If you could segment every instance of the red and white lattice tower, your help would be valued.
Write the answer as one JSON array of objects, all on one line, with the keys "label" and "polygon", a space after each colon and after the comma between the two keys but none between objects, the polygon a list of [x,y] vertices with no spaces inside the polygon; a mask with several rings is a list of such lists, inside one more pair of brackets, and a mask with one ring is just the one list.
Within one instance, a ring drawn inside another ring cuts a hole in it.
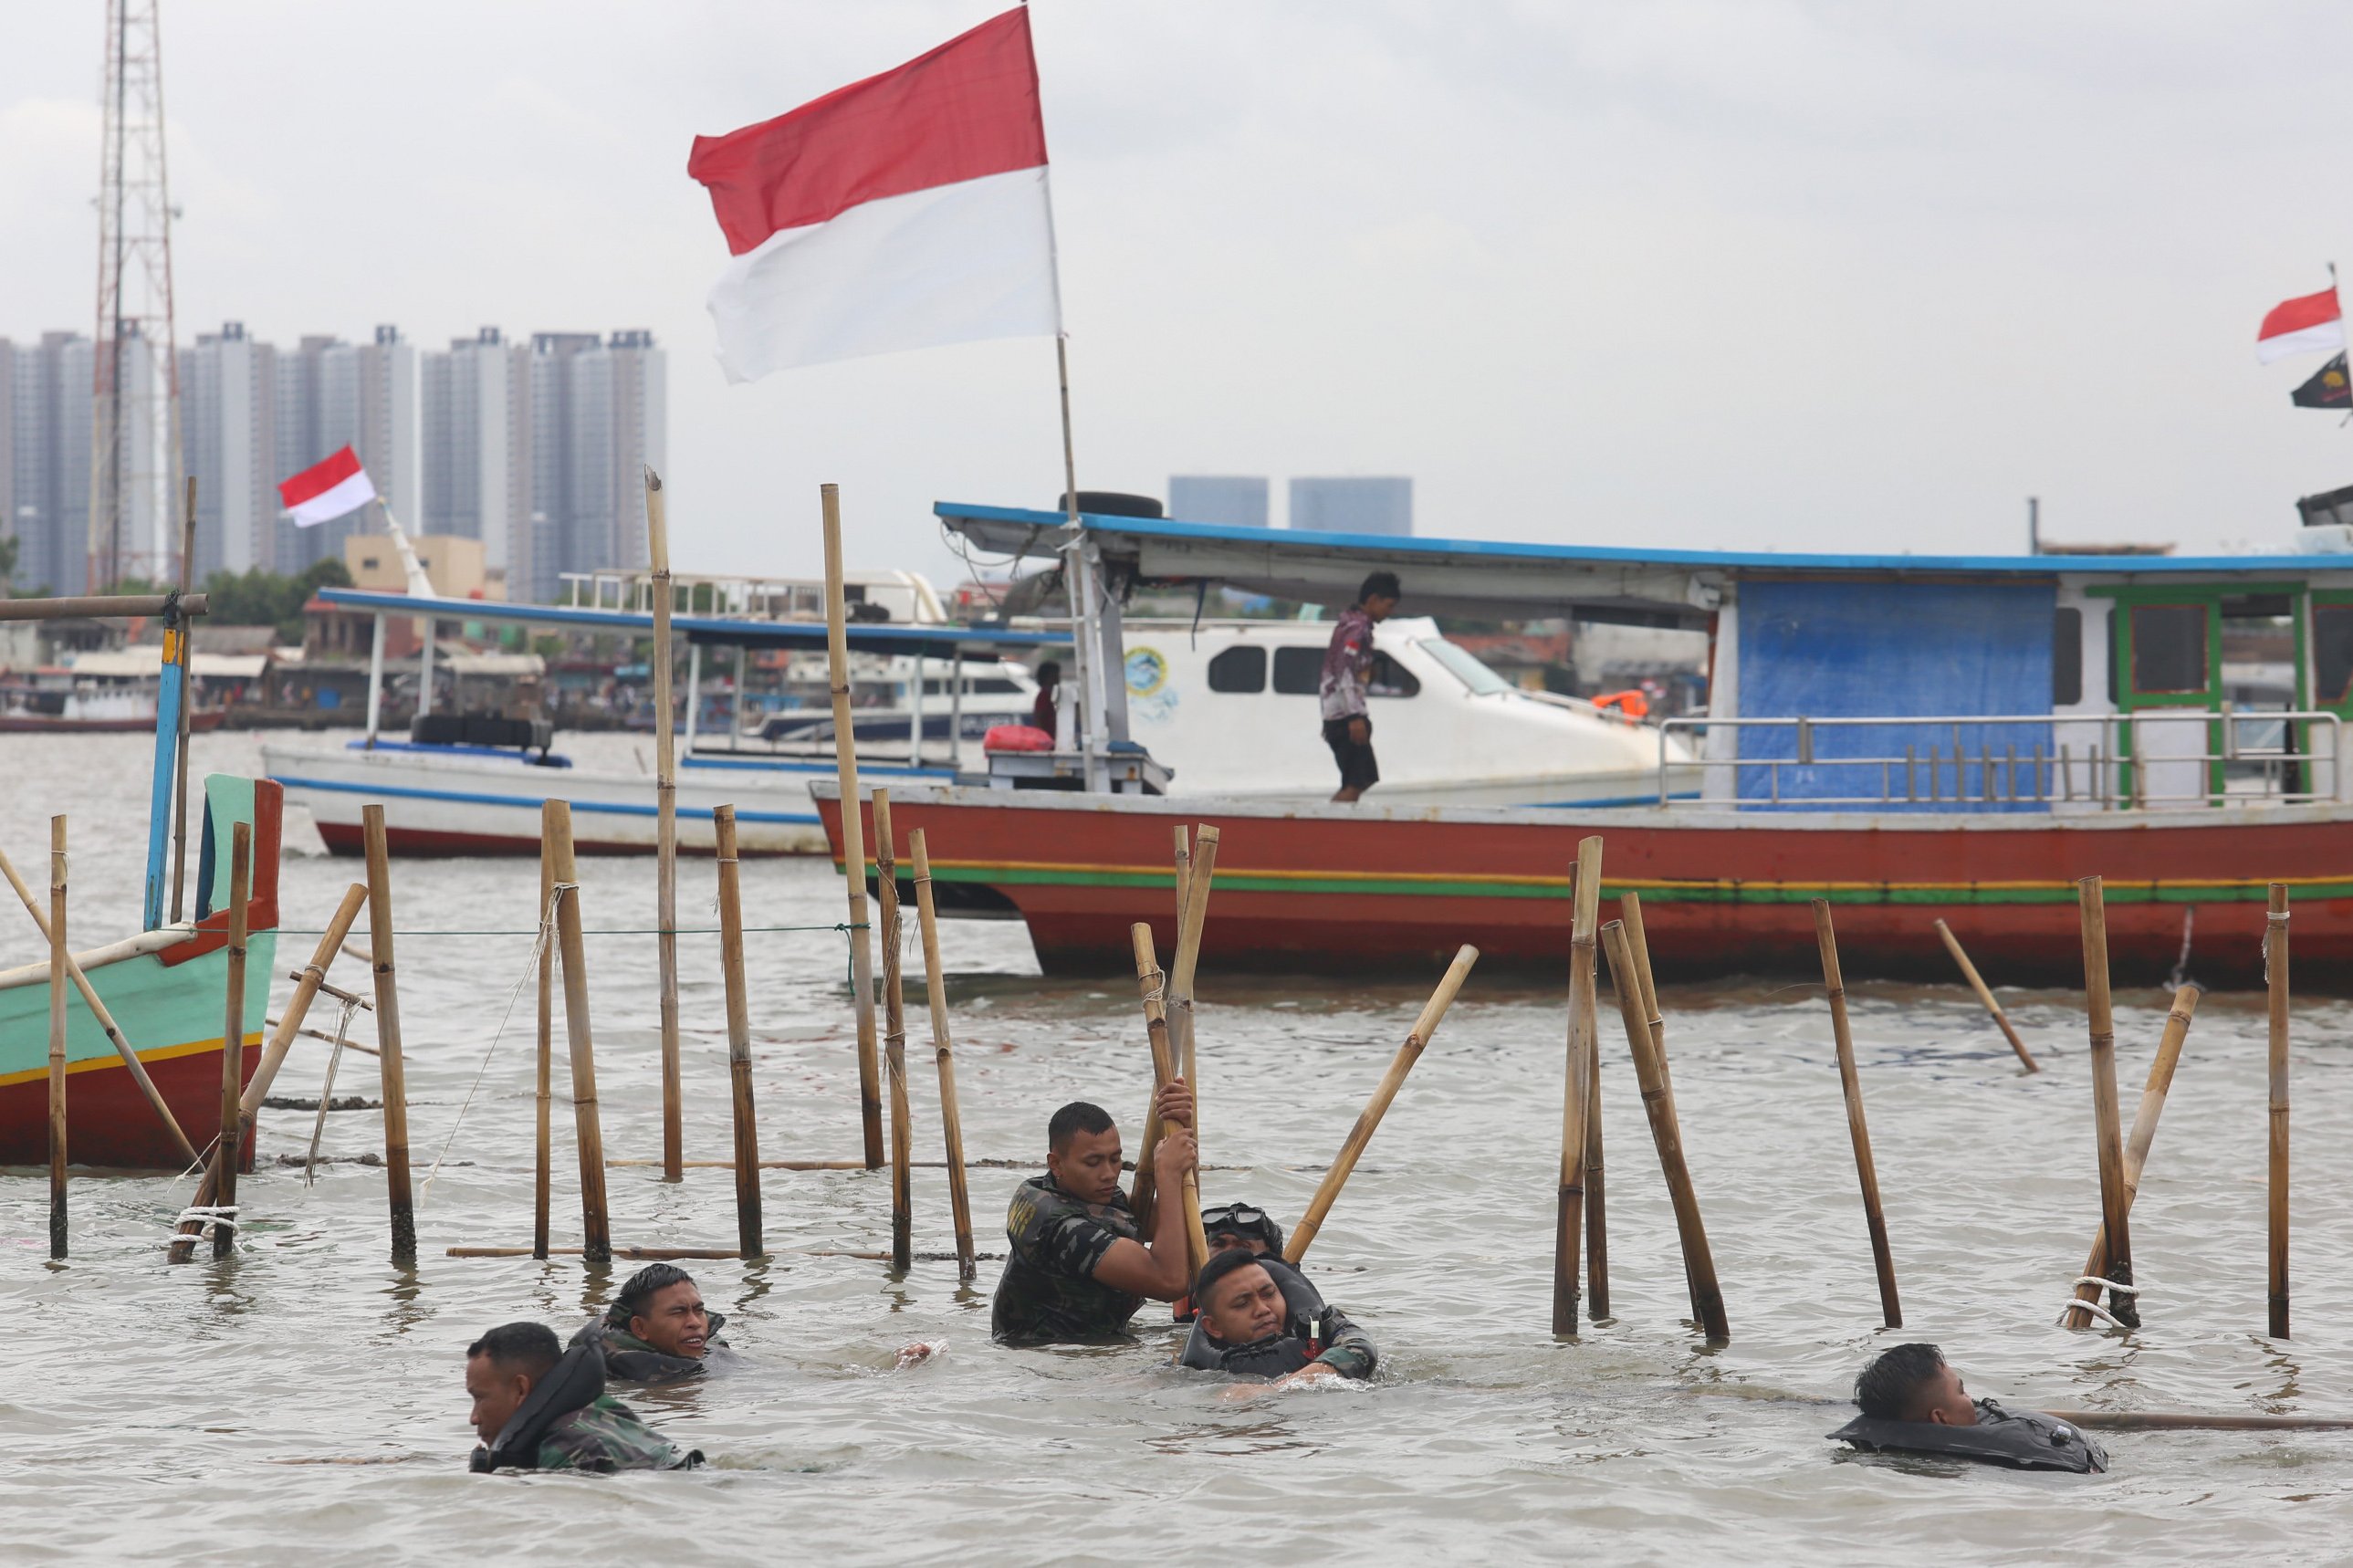
[{"label": "red and white lattice tower", "polygon": [[173,527],[182,466],[170,234],[172,213],[167,178],[158,0],[108,0],[104,86],[89,551],[90,592],[106,592],[127,577],[176,581],[178,529]]}]

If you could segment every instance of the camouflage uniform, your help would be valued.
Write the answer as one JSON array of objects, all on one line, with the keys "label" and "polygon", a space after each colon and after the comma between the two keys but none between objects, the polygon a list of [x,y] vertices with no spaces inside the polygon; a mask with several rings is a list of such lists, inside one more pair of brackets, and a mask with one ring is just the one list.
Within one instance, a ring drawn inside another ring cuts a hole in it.
[{"label": "camouflage uniform", "polygon": [[1061,1191],[1050,1174],[1029,1179],[1017,1189],[1008,1212],[1007,1227],[1009,1253],[993,1302],[992,1333],[999,1341],[1037,1343],[1121,1337],[1144,1299],[1096,1282],[1092,1273],[1116,1239],[1142,1239],[1124,1194],[1104,1204],[1088,1204]]},{"label": "camouflage uniform", "polygon": [[610,1395],[601,1395],[587,1405],[558,1417],[541,1436],[534,1468],[543,1471],[572,1470],[607,1474],[625,1469],[691,1469],[702,1458],[700,1451],[683,1450],[641,1421],[629,1408]]}]

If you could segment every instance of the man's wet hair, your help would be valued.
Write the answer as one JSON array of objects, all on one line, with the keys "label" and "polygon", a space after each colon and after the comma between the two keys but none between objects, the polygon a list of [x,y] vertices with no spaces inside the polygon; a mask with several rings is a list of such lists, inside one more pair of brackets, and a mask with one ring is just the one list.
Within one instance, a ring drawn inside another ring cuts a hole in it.
[{"label": "man's wet hair", "polygon": [[[1226,1234],[1243,1238],[1253,1238],[1264,1242],[1269,1255],[1281,1255],[1284,1248],[1285,1232],[1271,1216],[1261,1213],[1261,1216],[1255,1224],[1244,1225],[1222,1218],[1206,1226],[1208,1238],[1214,1246],[1216,1235]],[[1227,1210],[1212,1210],[1204,1219],[1211,1219]]]},{"label": "man's wet hair", "polygon": [[1881,1354],[1859,1374],[1854,1386],[1854,1399],[1864,1415],[1876,1420],[1908,1421],[1925,1386],[1947,1366],[1937,1345],[1915,1342],[1896,1346]]},{"label": "man's wet hair", "polygon": [[1261,1265],[1261,1259],[1245,1250],[1229,1249],[1211,1256],[1197,1275],[1191,1297],[1198,1310],[1210,1310],[1210,1292],[1224,1279],[1243,1268]]},{"label": "man's wet hair", "polygon": [[1039,663],[1035,671],[1035,679],[1041,685],[1050,680],[1059,681],[1060,674],[1060,668],[1058,661],[1050,659]]},{"label": "man's wet hair", "polygon": [[1360,585],[1356,602],[1360,604],[1375,596],[1400,599],[1402,595],[1398,578],[1394,573],[1384,570],[1368,574]]},{"label": "man's wet hair", "polygon": [[1055,1112],[1048,1124],[1050,1148],[1056,1151],[1063,1150],[1078,1134],[1098,1135],[1112,1130],[1115,1124],[1109,1112],[1092,1103],[1081,1101],[1067,1104]]},{"label": "man's wet hair", "polygon": [[486,1357],[494,1367],[522,1371],[535,1379],[542,1377],[560,1361],[563,1349],[554,1332],[543,1324],[531,1321],[514,1321],[491,1329],[468,1347],[467,1358]]},{"label": "man's wet hair", "polygon": [[606,1318],[611,1326],[626,1329],[630,1320],[644,1313],[652,1298],[662,1290],[681,1283],[693,1284],[692,1276],[673,1264],[658,1262],[646,1266],[625,1281]]}]

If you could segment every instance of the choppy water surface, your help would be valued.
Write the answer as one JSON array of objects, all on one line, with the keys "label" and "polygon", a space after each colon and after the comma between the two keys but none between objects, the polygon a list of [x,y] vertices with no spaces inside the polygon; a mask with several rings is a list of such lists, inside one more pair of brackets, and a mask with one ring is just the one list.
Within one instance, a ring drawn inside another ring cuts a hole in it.
[{"label": "choppy water surface", "polygon": [[[1845,1417],[1827,1405],[1889,1333],[1882,1328],[1820,992],[1757,981],[1665,991],[1677,1097],[1735,1338],[1711,1352],[1689,1331],[1671,1219],[1613,1012],[1603,1010],[1614,1321],[1560,1345],[1546,1331],[1565,1007],[1560,994],[1473,979],[1391,1112],[1309,1258],[1319,1285],[1376,1335],[1385,1363],[1374,1385],[1229,1401],[1217,1382],[1168,1370],[1164,1331],[1112,1352],[1003,1351],[987,1337],[993,1262],[966,1288],[945,1261],[912,1269],[813,1253],[888,1247],[886,1174],[767,1173],[767,1262],[691,1265],[749,1365],[742,1374],[636,1403],[714,1464],[697,1475],[482,1479],[468,1475],[461,1348],[488,1325],[533,1315],[568,1333],[635,1265],[450,1259],[446,1247],[530,1240],[532,997],[482,1066],[529,938],[417,936],[398,945],[419,1195],[417,1267],[390,1266],[381,1171],[333,1163],[311,1189],[274,1161],[307,1144],[309,1112],[265,1112],[241,1251],[169,1268],[158,1243],[191,1184],[84,1176],[73,1184],[72,1261],[47,1264],[44,1181],[0,1174],[0,1295],[16,1346],[0,1389],[0,1494],[9,1560],[420,1562],[1117,1561],[1241,1540],[1268,1559],[1878,1561],[1928,1552],[1981,1562],[2128,1552],[2137,1562],[2339,1559],[2353,1521],[2353,1436],[2111,1434],[2114,1474],[2077,1479],[1841,1458],[1820,1436]],[[2295,1024],[2295,1340],[2264,1338],[2263,1026],[2259,998],[2211,995],[2200,1009],[2134,1217],[2150,1327],[2128,1337],[2052,1326],[2097,1215],[2081,1009],[2058,993],[2014,996],[2012,1012],[2048,1069],[2027,1078],[1961,988],[1859,988],[1854,1023],[1908,1323],[1903,1336],[1939,1340],[1972,1386],[2024,1404],[2342,1414],[2353,1277],[2344,1253],[2352,1096],[2343,1004],[2306,1004]],[[1199,1028],[1205,1139],[1209,1201],[1245,1195],[1293,1220],[1420,1004],[1420,986],[1252,980],[1205,985]],[[955,922],[944,929],[967,1149],[975,1159],[1039,1158],[1046,1114],[1070,1098],[1101,1100],[1135,1137],[1150,1069],[1130,989],[1039,979],[1020,926]],[[829,931],[754,934],[750,944],[762,1152],[769,1158],[849,1158],[860,1149],[842,938]],[[144,742],[12,737],[1,742],[0,845],[37,864],[49,810],[73,813],[76,945],[125,934],[135,922]],[[592,938],[594,1008],[607,1154],[659,1155],[654,942]],[[396,864],[402,930],[530,927],[536,867],[491,861]],[[729,1155],[723,1026],[715,937],[681,940],[690,1159]],[[617,1241],[731,1245],[732,1176],[706,1168],[670,1186],[641,1165],[610,1173]],[[840,882],[820,865],[746,863],[749,921],[823,925],[842,918]],[[299,814],[290,825],[283,924],[315,930],[358,865],[323,856]],[[590,927],[651,924],[651,861],[584,863]],[[2162,996],[2118,997],[2126,1116],[2160,1032]],[[910,1031],[917,1156],[938,1159],[939,1124],[918,984]],[[973,1172],[983,1251],[1003,1251],[997,1217],[1022,1169]],[[915,1177],[918,1248],[951,1245],[944,1175]],[[578,1239],[567,1107],[558,1107],[556,1240]],[[381,1147],[376,1114],[331,1114],[325,1152],[347,1159]],[[711,863],[682,865],[681,921],[711,925]],[[200,739],[199,768],[254,771],[251,737]],[[0,910],[0,965],[39,955],[28,921]],[[314,1093],[326,1047],[302,1044],[276,1092]],[[937,1364],[892,1371],[895,1346],[944,1339]],[[372,1061],[347,1055],[338,1092],[375,1093]],[[607,739],[586,754],[627,766],[631,742]]]}]

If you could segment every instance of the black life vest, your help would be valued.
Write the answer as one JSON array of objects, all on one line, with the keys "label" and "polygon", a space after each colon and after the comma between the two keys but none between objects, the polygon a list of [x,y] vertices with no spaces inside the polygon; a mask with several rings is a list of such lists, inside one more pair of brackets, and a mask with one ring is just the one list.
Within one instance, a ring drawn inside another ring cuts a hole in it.
[{"label": "black life vest", "polygon": [[576,1336],[569,1349],[532,1390],[490,1447],[477,1447],[470,1458],[470,1470],[487,1474],[501,1468],[536,1469],[543,1436],[558,1420],[590,1405],[603,1394],[606,1378],[601,1342],[592,1336]]},{"label": "black life vest", "polygon": [[1979,1418],[1975,1426],[1882,1420],[1860,1415],[1828,1436],[1852,1444],[1859,1449],[1950,1457],[2011,1468],[2084,1473],[2105,1472],[2108,1464],[2105,1449],[2074,1425],[2036,1411],[2007,1412],[1996,1401],[1987,1398],[1975,1401]]},{"label": "black life vest", "polygon": [[1177,1364],[1198,1370],[1224,1371],[1260,1375],[1280,1375],[1303,1368],[1322,1351],[1315,1342],[1317,1325],[1327,1308],[1318,1290],[1299,1270],[1274,1254],[1257,1258],[1282,1292],[1286,1305],[1286,1322],[1279,1334],[1250,1347],[1227,1347],[1211,1339],[1196,1316]]},{"label": "black life vest", "polygon": [[[702,1359],[668,1355],[628,1336],[627,1319],[616,1325],[610,1314],[589,1322],[575,1333],[572,1344],[592,1340],[600,1346],[607,1378],[658,1385],[704,1374],[727,1349],[719,1336],[726,1316],[714,1311],[708,1315],[706,1355]],[[617,1336],[628,1336],[630,1342],[617,1342]]]}]

